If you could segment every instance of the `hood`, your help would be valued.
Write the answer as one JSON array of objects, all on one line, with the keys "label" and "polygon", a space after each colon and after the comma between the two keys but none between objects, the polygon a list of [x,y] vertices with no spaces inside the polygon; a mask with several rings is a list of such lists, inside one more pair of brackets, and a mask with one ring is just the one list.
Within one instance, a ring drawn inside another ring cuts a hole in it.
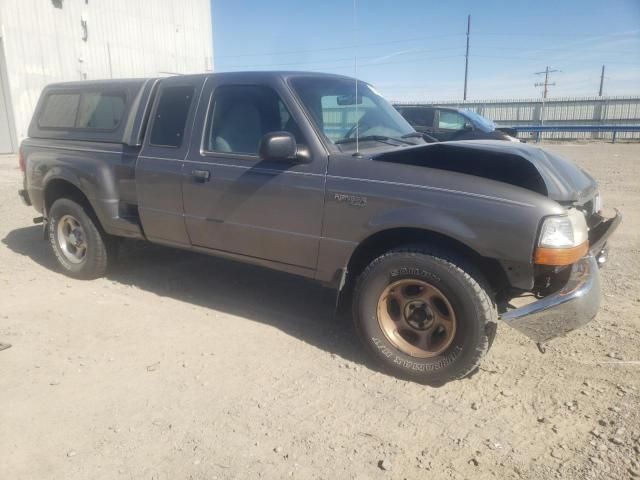
[{"label": "hood", "polygon": [[458,172],[503,182],[522,187],[547,196],[553,200],[564,203],[583,203],[593,196],[597,188],[595,180],[571,161],[540,148],[520,143],[486,140],[479,140],[436,143],[386,151],[372,156],[372,160],[408,164]]}]

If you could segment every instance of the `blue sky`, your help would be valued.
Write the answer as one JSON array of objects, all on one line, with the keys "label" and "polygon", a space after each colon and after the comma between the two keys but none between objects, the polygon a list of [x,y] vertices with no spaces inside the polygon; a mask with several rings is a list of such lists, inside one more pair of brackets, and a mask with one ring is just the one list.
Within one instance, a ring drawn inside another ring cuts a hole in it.
[{"label": "blue sky", "polygon": [[299,70],[338,73],[352,76],[354,72],[354,55],[358,57],[358,77],[372,83],[388,98],[397,100],[462,99],[467,13],[472,16],[468,99],[538,97],[542,92],[533,84],[543,79],[533,74],[548,66],[561,71],[552,75],[549,96],[597,95],[602,64],[606,65],[604,95],[625,95],[640,94],[640,0],[437,1],[421,0],[357,0],[357,14],[354,29],[353,0],[212,0],[215,71],[260,70]]}]

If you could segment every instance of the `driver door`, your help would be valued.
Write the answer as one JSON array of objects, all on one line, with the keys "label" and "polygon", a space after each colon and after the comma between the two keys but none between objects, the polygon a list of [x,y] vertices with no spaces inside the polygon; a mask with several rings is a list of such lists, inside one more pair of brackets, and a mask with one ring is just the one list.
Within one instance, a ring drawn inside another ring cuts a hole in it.
[{"label": "driver door", "polygon": [[436,116],[435,121],[434,135],[438,140],[443,141],[455,140],[460,139],[460,137],[472,131],[472,127],[467,119],[461,114],[455,111],[439,109]]},{"label": "driver door", "polygon": [[[291,267],[312,270],[316,268],[324,204],[324,185],[327,156],[309,147],[308,136],[302,133],[296,118],[297,111],[289,106],[277,90],[278,86],[241,84],[212,86],[202,97],[208,99],[209,107],[205,118],[201,118],[199,124],[203,126],[201,149],[192,149],[183,168],[183,193],[186,225],[192,245],[267,261],[280,263]],[[274,131],[288,131],[294,135],[299,148],[308,152],[307,161],[267,161],[258,156],[258,145],[263,135]]]},{"label": "driver door", "polygon": [[415,130],[421,133],[425,133],[432,136],[434,135],[433,126],[434,128],[434,109],[430,108],[421,108],[411,107],[409,108],[401,108],[399,111]]}]

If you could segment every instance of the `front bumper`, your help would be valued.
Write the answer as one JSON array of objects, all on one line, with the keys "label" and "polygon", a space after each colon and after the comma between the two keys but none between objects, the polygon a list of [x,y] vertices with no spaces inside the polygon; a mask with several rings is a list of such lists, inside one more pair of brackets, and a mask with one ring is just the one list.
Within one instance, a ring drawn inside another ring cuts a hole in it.
[{"label": "front bumper", "polygon": [[593,319],[597,313],[601,299],[599,269],[606,261],[606,241],[618,226],[621,220],[620,214],[616,211],[612,216],[606,217],[590,233],[590,249],[589,254],[573,265],[570,276],[566,284],[558,291],[554,293],[522,307],[507,311],[500,316],[501,320],[519,331],[537,343],[542,343],[556,337],[561,336],[584,325]]}]

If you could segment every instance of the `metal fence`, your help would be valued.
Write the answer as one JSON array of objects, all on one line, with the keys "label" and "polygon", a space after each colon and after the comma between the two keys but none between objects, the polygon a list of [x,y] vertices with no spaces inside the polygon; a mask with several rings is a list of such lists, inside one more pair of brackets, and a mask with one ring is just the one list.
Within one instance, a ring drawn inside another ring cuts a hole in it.
[{"label": "metal fence", "polygon": [[[544,99],[518,99],[471,101],[443,101],[393,102],[397,104],[416,105],[440,105],[472,110],[483,116],[492,120],[499,126],[532,126],[536,125],[561,126],[573,125],[578,126],[640,125],[640,97],[615,96],[613,97],[572,97]],[[544,139],[612,139],[614,132],[592,131],[548,131],[541,134]],[[640,139],[640,132],[617,132],[617,140]]]}]

